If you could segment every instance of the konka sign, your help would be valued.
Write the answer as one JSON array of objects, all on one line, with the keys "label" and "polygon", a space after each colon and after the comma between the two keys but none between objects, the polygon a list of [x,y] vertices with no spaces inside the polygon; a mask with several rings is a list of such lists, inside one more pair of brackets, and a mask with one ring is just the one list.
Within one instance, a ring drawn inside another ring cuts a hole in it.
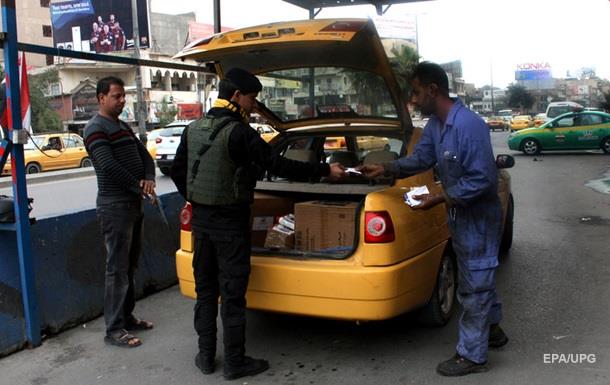
[{"label": "konka sign", "polygon": [[540,63],[528,63],[518,64],[515,73],[515,80],[522,81],[535,80],[535,81],[548,79],[552,78],[551,68],[550,64],[546,62]]},{"label": "konka sign", "polygon": [[517,70],[520,71],[530,71],[547,70],[551,70],[551,66],[548,62],[544,62],[542,63],[528,63],[518,64],[517,66]]}]

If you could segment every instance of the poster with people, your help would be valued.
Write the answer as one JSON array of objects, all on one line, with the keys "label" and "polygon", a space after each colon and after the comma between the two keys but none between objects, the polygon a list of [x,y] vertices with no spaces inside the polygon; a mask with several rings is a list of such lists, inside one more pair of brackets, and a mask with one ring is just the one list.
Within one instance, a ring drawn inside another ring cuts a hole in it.
[{"label": "poster with people", "polygon": [[[54,46],[59,48],[98,53],[105,53],[128,50],[135,47],[133,37],[133,23],[131,2],[122,0],[67,0],[50,3],[51,18],[53,31]],[[141,48],[148,48],[150,43],[147,0],[137,0],[138,23]]]}]

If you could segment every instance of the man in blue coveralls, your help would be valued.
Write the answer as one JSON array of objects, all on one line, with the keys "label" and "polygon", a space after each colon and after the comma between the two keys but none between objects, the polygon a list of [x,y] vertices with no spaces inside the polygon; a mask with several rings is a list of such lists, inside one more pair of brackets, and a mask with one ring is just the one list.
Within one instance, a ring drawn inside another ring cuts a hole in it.
[{"label": "man in blue coveralls", "polygon": [[411,155],[392,162],[364,166],[360,169],[367,177],[374,178],[383,175],[403,178],[431,168],[436,164],[444,190],[443,194],[429,194],[415,197],[423,202],[413,208],[425,210],[444,202],[448,208],[448,224],[458,265],[458,298],[464,308],[459,324],[459,339],[454,357],[437,365],[437,373],[446,376],[457,376],[486,371],[488,347],[501,347],[509,341],[499,325],[501,318],[501,306],[496,293],[495,282],[502,223],[502,213],[497,191],[497,171],[487,125],[458,99],[450,99],[447,74],[439,65],[424,61],[417,66],[411,79],[412,90],[411,101],[423,114],[431,116],[420,140]]}]

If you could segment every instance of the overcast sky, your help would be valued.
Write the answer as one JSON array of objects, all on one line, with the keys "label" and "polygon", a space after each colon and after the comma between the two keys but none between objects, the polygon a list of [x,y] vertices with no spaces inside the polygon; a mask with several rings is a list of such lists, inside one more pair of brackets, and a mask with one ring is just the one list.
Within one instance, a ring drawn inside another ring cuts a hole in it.
[{"label": "overcast sky", "polygon": [[[514,81],[514,72],[520,63],[549,63],[554,77],[564,78],[568,71],[575,76],[582,67],[594,68],[599,76],[610,79],[609,41],[610,33],[610,0],[584,0],[576,1],[544,0],[437,0],[419,3],[393,5],[386,14],[390,19],[417,15],[420,56],[425,60],[440,62],[462,60],[464,80],[479,87],[491,83],[492,75],[494,86],[505,87]],[[221,0],[221,17],[223,26],[238,28],[276,21],[308,19],[308,11],[279,0]],[[213,24],[213,0],[152,0],[151,8],[153,12],[172,13],[196,12],[198,22]],[[327,7],[315,18],[358,17],[372,17],[376,16],[374,6]]]}]

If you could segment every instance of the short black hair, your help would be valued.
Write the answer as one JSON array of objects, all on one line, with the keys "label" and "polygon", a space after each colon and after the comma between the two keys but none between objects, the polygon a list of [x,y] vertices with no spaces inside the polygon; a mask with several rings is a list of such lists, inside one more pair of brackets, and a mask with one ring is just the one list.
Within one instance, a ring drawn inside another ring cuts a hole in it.
[{"label": "short black hair", "polygon": [[425,61],[418,64],[415,68],[411,76],[411,81],[418,79],[421,84],[424,85],[436,84],[443,95],[448,97],[449,93],[449,84],[448,77],[445,70],[439,65],[432,62]]},{"label": "short black hair", "polygon": [[224,77],[219,84],[219,98],[224,99],[229,99],[234,93],[237,90],[241,91],[243,94],[256,93],[260,92],[262,89],[262,85],[258,78],[248,71],[237,67],[231,69],[225,73]]},{"label": "short black hair", "polygon": [[107,95],[112,85],[117,85],[123,87],[124,87],[124,81],[119,78],[113,76],[109,76],[103,78],[98,81],[96,89],[96,96],[99,101],[99,94],[102,94]]}]

